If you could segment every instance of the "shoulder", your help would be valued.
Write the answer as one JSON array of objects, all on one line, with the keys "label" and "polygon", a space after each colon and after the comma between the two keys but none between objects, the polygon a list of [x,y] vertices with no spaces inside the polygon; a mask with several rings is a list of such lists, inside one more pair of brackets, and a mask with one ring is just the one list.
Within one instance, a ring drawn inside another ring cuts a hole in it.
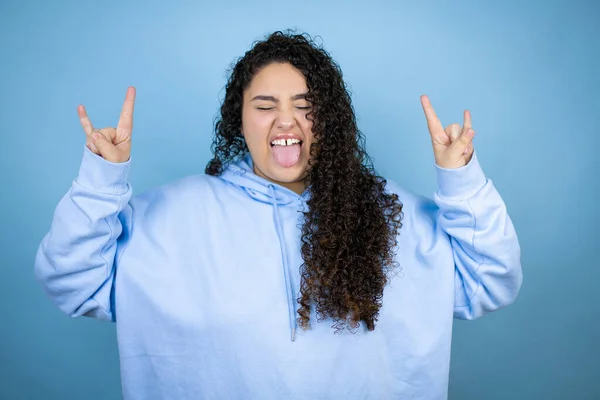
[{"label": "shoulder", "polygon": [[386,191],[389,193],[393,193],[398,195],[399,200],[402,204],[405,212],[418,213],[424,213],[429,214],[433,212],[437,212],[438,207],[432,198],[431,198],[417,194],[403,187],[395,182],[390,180],[386,180]]},{"label": "shoulder", "polygon": [[195,174],[178,179],[163,185],[152,188],[145,191],[138,195],[134,196],[131,202],[134,207],[141,208],[159,208],[180,206],[184,206],[195,203],[200,203],[199,198],[205,201],[217,192],[224,189],[227,184],[217,177],[204,174]]},{"label": "shoulder", "polygon": [[390,180],[386,180],[386,192],[396,194],[402,206],[403,218],[403,225],[413,225],[432,227],[435,225],[439,208],[432,198],[429,198],[415,193]]}]

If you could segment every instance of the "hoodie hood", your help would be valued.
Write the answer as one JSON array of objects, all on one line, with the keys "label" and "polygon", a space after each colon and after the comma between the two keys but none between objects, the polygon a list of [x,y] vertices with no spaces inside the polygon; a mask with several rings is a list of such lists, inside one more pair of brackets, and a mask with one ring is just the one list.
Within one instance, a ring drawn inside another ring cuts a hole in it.
[{"label": "hoodie hood", "polygon": [[299,201],[303,203],[310,197],[307,189],[300,195],[282,186],[269,181],[255,174],[251,156],[249,153],[228,165],[220,176],[220,178],[242,189],[252,198],[257,201],[270,204],[276,203],[279,206],[297,205]]}]

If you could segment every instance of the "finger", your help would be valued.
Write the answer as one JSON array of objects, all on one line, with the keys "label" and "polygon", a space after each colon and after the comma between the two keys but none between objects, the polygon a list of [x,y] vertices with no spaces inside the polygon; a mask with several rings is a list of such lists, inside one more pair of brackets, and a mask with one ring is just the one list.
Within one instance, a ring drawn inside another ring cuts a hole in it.
[{"label": "finger", "polygon": [[77,109],[80,122],[84,131],[86,135],[86,146],[94,153],[98,155],[100,154],[98,150],[91,140],[90,136],[94,129],[92,124],[88,116],[85,108],[83,105],[79,105]]},{"label": "finger", "polygon": [[107,140],[115,145],[118,144],[117,141],[117,134],[116,129],[111,127],[106,127],[108,128],[103,128],[99,130],[98,130]]},{"label": "finger", "polygon": [[472,157],[474,153],[474,149],[471,144],[465,151],[463,155],[466,160],[466,164],[468,164],[472,158]]},{"label": "finger", "polygon": [[462,129],[460,125],[456,123],[455,123],[448,126],[444,129],[447,134],[451,139],[451,142],[454,142],[460,135],[462,131]]},{"label": "finger", "polygon": [[96,147],[103,158],[109,161],[114,162],[118,161],[118,149],[99,131],[94,131],[91,135],[92,142]]},{"label": "finger", "polygon": [[457,140],[454,141],[448,150],[450,154],[453,159],[458,159],[462,156],[465,155],[469,147],[473,148],[472,147],[472,142],[475,132],[471,129],[469,129],[465,132],[461,133]]},{"label": "finger", "polygon": [[[439,143],[445,146],[447,146],[451,144],[452,143],[452,139],[451,139],[449,130],[444,129],[444,135],[439,135],[437,136],[438,142]],[[434,139],[434,143],[436,142]]]},{"label": "finger", "polygon": [[109,135],[108,137],[104,129],[94,129],[91,134],[87,136],[86,144],[91,151],[98,155],[102,155],[98,149],[95,144],[95,140],[93,140],[93,136],[96,132],[102,136],[110,142],[111,140]]},{"label": "finger", "polygon": [[465,131],[471,128],[472,128],[472,124],[470,111],[469,110],[465,110],[464,113],[464,119],[463,128]]},{"label": "finger", "polygon": [[136,92],[135,88],[132,86],[127,89],[126,96],[122,109],[119,121],[117,127],[117,133],[119,137],[124,139],[131,136],[133,125],[133,117],[135,98]]},{"label": "finger", "polygon": [[85,108],[83,105],[79,105],[78,108],[78,113],[80,120],[82,126],[86,135],[90,135],[94,129],[92,124],[88,116]]},{"label": "finger", "polygon": [[472,126],[471,115],[469,111],[470,110],[465,110],[464,113],[464,121],[462,131],[462,133],[466,134],[468,131],[472,129]]},{"label": "finger", "polygon": [[421,103],[427,120],[429,132],[434,140],[436,139],[444,143],[445,133],[444,129],[435,112],[427,96],[422,94],[421,99]]},{"label": "finger", "polygon": [[100,153],[93,142],[90,136],[88,136],[86,140],[86,145],[89,150],[98,155],[100,155]]}]

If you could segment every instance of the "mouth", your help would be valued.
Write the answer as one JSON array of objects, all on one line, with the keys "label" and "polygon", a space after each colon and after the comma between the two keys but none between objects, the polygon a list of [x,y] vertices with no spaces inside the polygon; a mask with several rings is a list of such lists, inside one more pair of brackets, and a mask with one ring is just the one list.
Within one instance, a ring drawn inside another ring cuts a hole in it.
[{"label": "mouth", "polygon": [[298,144],[302,147],[302,140],[295,138],[281,138],[277,139],[274,139],[271,143],[271,147],[278,146],[290,146]]},{"label": "mouth", "polygon": [[300,159],[303,141],[296,137],[280,137],[271,141],[270,145],[275,162],[280,166],[284,168],[289,168],[297,165]]}]

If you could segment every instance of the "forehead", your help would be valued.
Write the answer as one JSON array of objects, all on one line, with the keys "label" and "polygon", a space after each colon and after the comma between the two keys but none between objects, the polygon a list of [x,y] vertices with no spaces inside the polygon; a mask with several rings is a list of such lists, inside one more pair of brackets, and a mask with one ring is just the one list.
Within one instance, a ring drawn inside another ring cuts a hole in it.
[{"label": "forehead", "polygon": [[306,80],[303,74],[289,63],[272,63],[262,68],[253,78],[247,90],[247,94],[267,94],[285,93],[293,95],[307,92]]}]

